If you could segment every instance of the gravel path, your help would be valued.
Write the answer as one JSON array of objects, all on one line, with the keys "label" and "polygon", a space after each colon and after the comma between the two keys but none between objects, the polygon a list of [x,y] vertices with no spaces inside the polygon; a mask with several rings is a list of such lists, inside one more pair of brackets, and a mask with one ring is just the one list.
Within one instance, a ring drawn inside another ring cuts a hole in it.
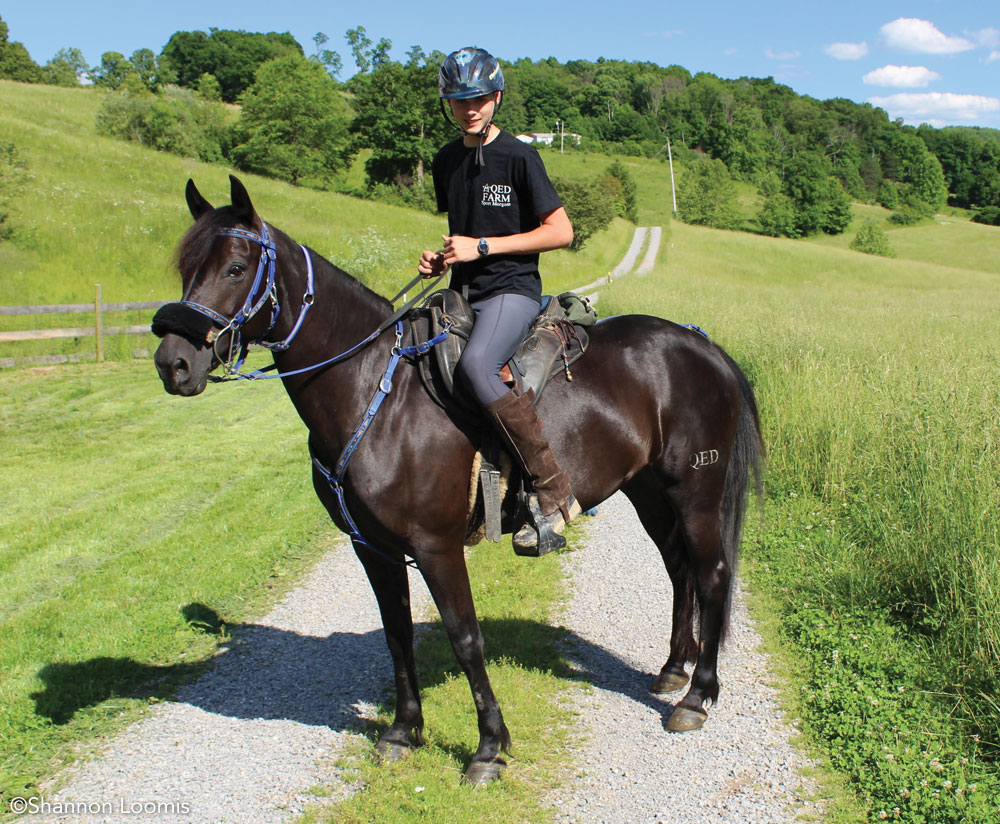
[{"label": "gravel path", "polygon": [[721,702],[709,711],[709,719],[702,731],[680,734],[667,733],[663,726],[672,703],[684,693],[654,698],[646,689],[668,655],[671,599],[669,582],[657,550],[642,529],[627,498],[620,493],[601,506],[593,519],[583,519],[587,539],[563,559],[572,594],[562,621],[576,637],[569,654],[595,688],[572,697],[586,733],[574,779],[552,799],[559,821],[581,824],[702,824],[780,824],[791,821],[806,805],[799,792],[808,790],[800,771],[809,764],[789,743],[790,727],[782,721],[758,637],[747,614],[742,593],[736,595],[729,642],[720,657]]},{"label": "gravel path", "polygon": [[[361,566],[345,540],[321,560],[304,581],[263,619],[234,630],[231,648],[219,653],[215,667],[142,721],[122,732],[101,757],[80,765],[59,794],[40,794],[46,802],[93,805],[96,814],[72,815],[31,815],[24,822],[139,822],[210,824],[232,822],[268,824],[292,820],[318,798],[308,791],[315,785],[331,786],[338,774],[336,758],[362,736],[355,732],[391,682],[392,672],[376,603]],[[410,575],[414,614],[426,614],[431,600],[419,575]],[[345,783],[340,797],[346,796],[352,789]]]}]

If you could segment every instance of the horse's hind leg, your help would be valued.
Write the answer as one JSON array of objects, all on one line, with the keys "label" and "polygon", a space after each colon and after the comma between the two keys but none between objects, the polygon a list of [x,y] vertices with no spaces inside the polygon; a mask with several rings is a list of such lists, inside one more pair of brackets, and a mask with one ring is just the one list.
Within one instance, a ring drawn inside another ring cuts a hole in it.
[{"label": "horse's hind leg", "polygon": [[689,682],[684,665],[697,661],[697,646],[693,634],[694,582],[688,563],[682,535],[675,515],[666,497],[664,485],[650,469],[635,477],[623,490],[632,503],[644,528],[659,550],[673,588],[672,615],[669,657],[650,686],[651,693],[662,694],[679,690]]},{"label": "horse's hind leg", "polygon": [[717,669],[718,655],[725,627],[732,573],[724,552],[720,530],[719,497],[701,489],[697,494],[688,496],[686,503],[679,506],[679,526],[683,532],[700,608],[698,655],[689,690],[676,707],[668,722],[668,729],[672,731],[686,731],[700,728],[706,719],[705,702],[717,702],[719,690]]},{"label": "horse's hind leg", "polygon": [[409,600],[409,585],[406,566],[377,558],[366,548],[355,548],[365,569],[378,603],[388,647],[393,661],[396,693],[396,711],[393,723],[380,737],[375,749],[379,757],[384,762],[395,761],[405,756],[413,745],[423,745],[423,720],[415,664],[413,638],[414,632]]}]

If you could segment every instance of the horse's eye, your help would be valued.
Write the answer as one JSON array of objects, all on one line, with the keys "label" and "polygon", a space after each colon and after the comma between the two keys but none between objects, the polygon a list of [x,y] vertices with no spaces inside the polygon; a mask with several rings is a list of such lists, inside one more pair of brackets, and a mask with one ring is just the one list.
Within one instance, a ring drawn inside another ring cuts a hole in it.
[{"label": "horse's eye", "polygon": [[232,264],[229,268],[227,273],[230,278],[237,279],[243,276],[247,268],[239,264]]}]

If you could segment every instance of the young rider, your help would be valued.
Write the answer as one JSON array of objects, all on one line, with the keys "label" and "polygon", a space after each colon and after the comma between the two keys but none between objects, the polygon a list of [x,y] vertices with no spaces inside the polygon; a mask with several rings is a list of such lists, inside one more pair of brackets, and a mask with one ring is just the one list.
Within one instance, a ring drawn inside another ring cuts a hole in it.
[{"label": "young rider", "polygon": [[523,340],[541,305],[541,283],[538,268],[539,253],[568,246],[574,237],[571,223],[537,152],[494,124],[493,119],[502,102],[504,79],[497,59],[480,48],[465,48],[448,55],[439,72],[439,90],[463,136],[441,148],[433,162],[433,176],[439,212],[448,212],[449,232],[440,251],[424,251],[417,269],[430,278],[452,268],[451,287],[468,296],[477,320],[457,370],[515,454],[535,490],[528,506],[533,512],[534,527],[527,525],[513,537],[518,548],[539,554],[566,543],[560,536],[566,523],[580,513],[568,476],[555,461],[529,395],[518,395],[502,382],[498,373]]}]

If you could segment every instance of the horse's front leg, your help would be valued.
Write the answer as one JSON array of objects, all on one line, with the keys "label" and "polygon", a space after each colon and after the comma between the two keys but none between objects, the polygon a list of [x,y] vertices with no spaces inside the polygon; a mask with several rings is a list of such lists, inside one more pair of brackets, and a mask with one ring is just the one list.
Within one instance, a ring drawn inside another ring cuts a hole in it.
[{"label": "horse's front leg", "polygon": [[459,544],[454,549],[420,556],[420,568],[440,613],[458,662],[467,676],[477,711],[480,738],[478,747],[463,777],[463,782],[479,785],[487,784],[499,778],[506,765],[501,753],[509,752],[511,743],[501,710],[486,673],[484,653],[484,642],[476,615],[463,549]]},{"label": "horse's front leg", "polygon": [[396,711],[393,723],[380,737],[375,749],[379,757],[384,763],[398,760],[408,754],[412,746],[423,745],[423,720],[414,655],[414,633],[409,597],[409,585],[406,566],[379,558],[366,548],[355,546],[356,552],[364,567],[378,603],[388,646],[393,662],[396,693]]}]

